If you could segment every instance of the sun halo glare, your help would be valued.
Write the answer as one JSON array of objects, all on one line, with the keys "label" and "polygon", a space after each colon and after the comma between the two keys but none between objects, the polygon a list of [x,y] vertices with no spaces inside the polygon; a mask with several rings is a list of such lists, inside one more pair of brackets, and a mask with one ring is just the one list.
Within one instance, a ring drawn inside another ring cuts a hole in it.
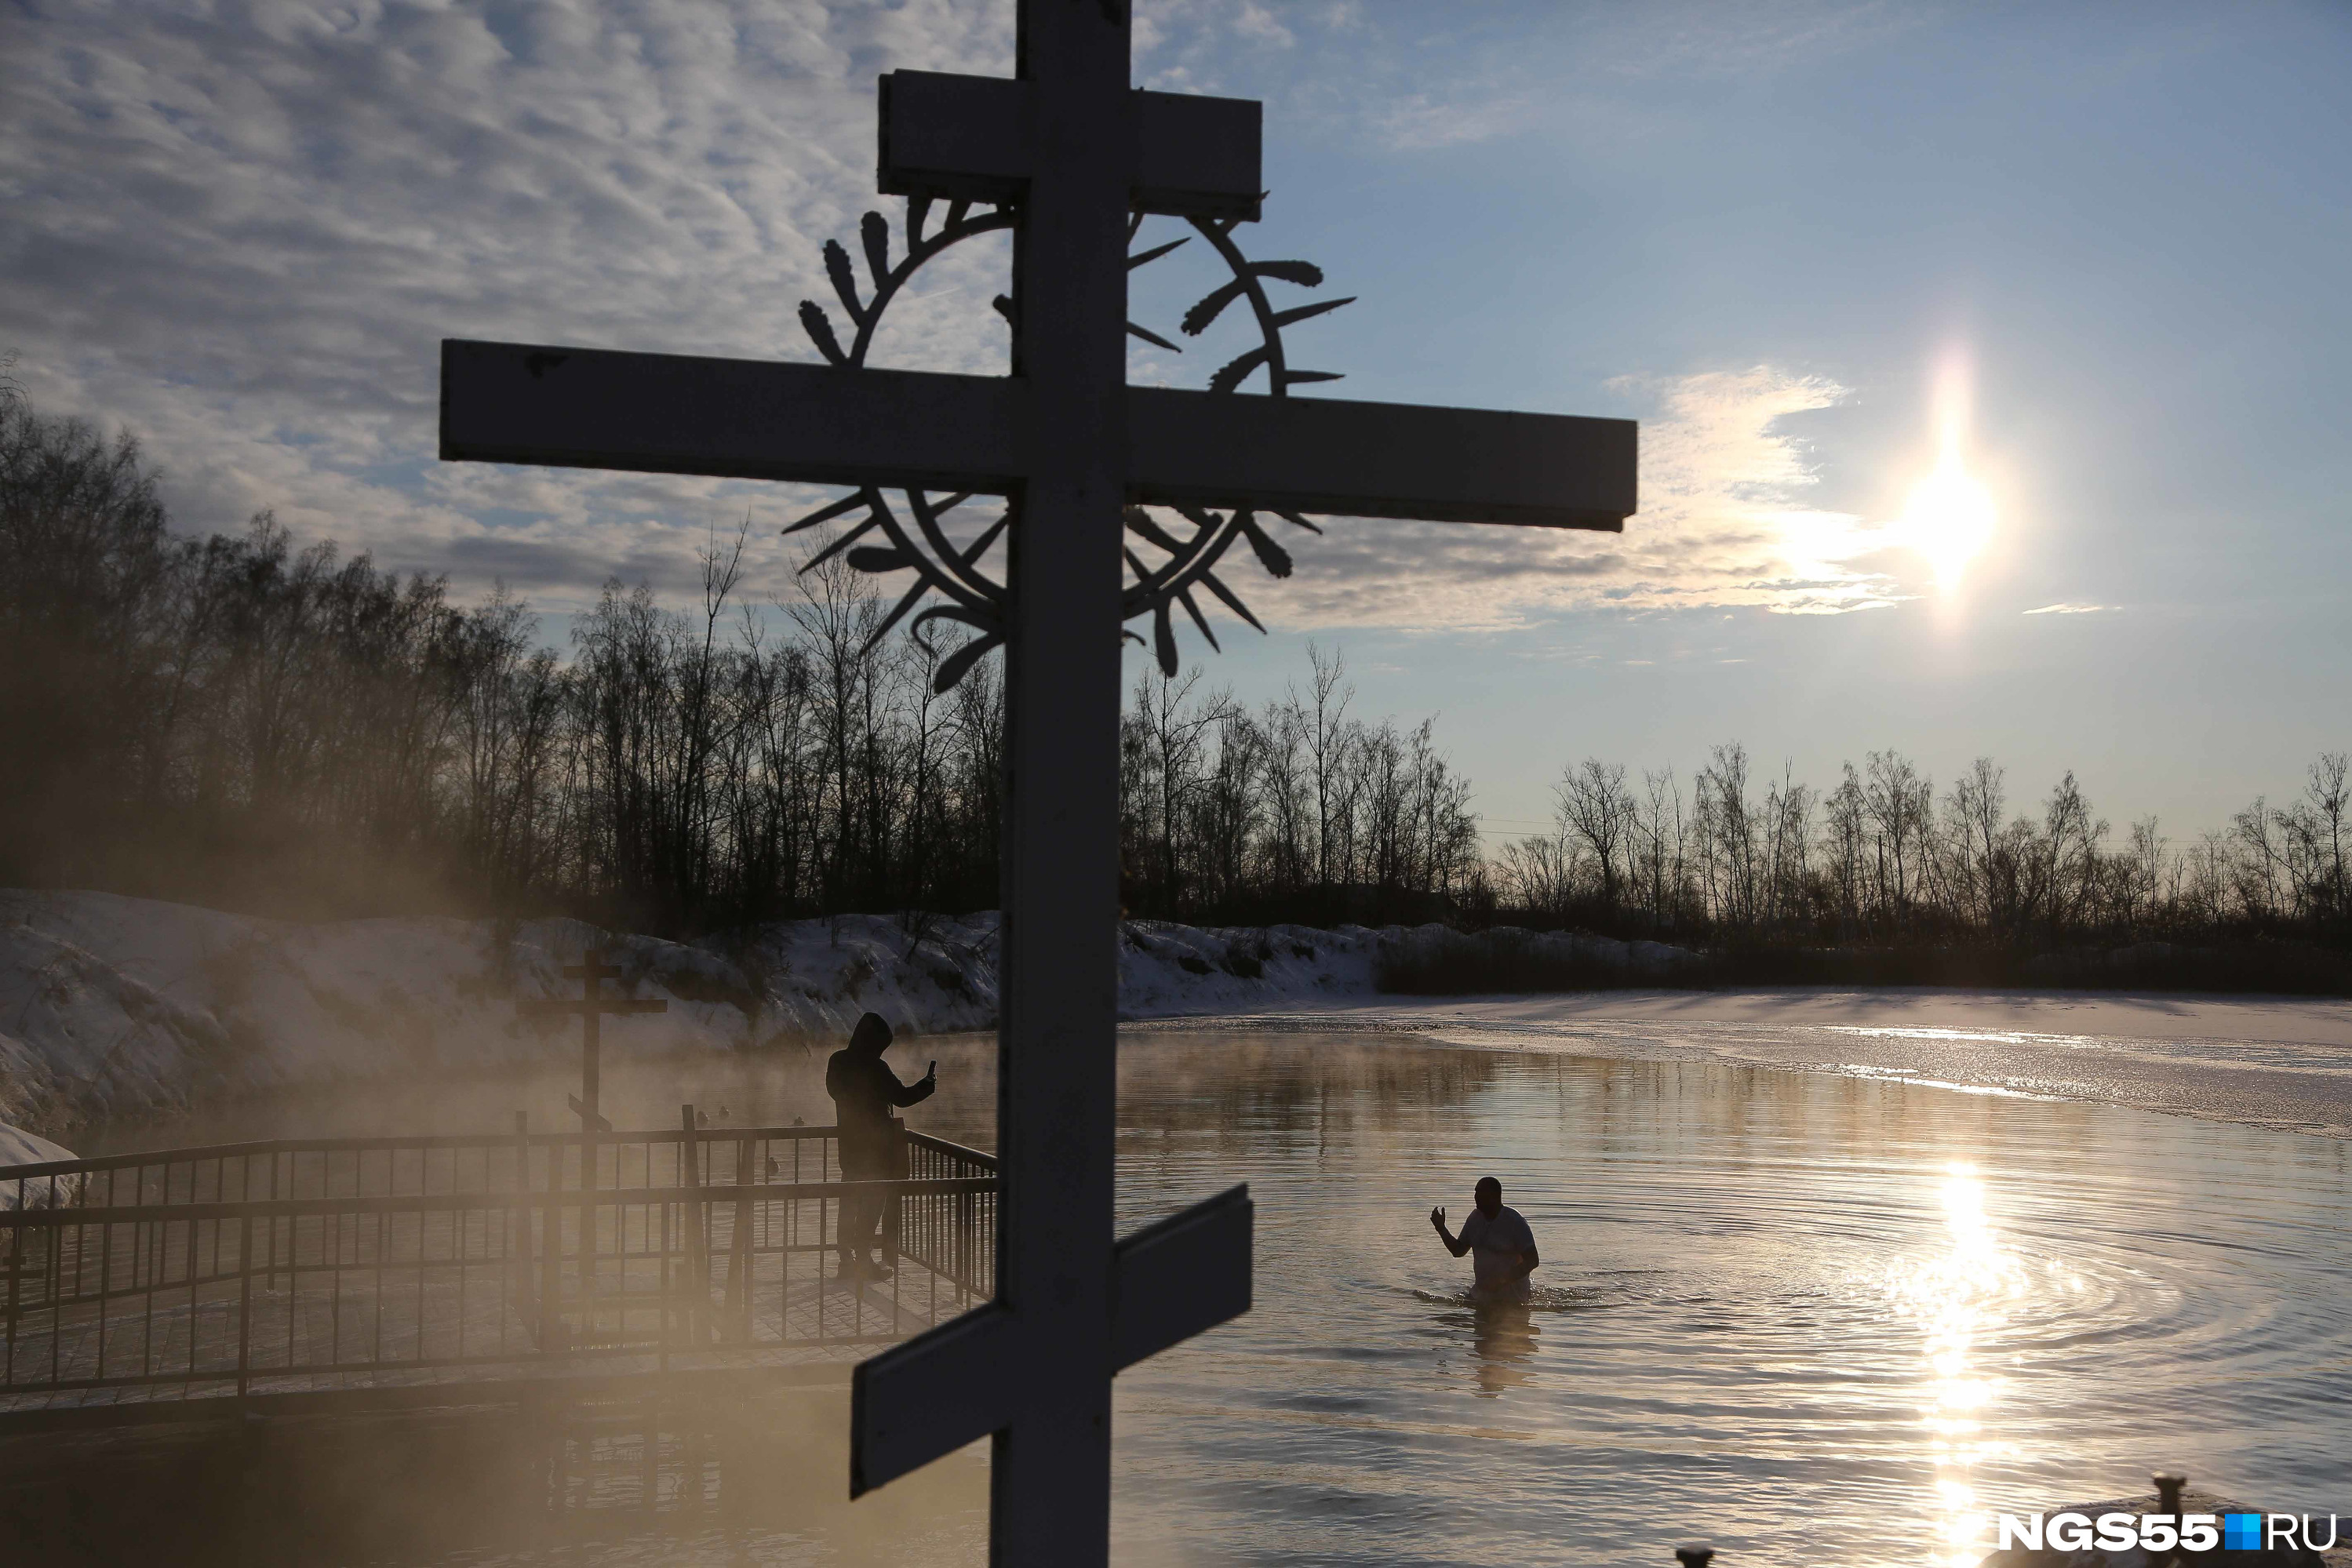
[{"label": "sun halo glare", "polygon": [[1939,585],[1948,591],[1957,587],[1969,562],[1984,550],[1995,529],[1996,511],[1989,491],[1963,467],[1955,434],[1948,433],[1937,467],[1913,488],[1903,513],[1902,525],[1906,542],[1930,564]]}]

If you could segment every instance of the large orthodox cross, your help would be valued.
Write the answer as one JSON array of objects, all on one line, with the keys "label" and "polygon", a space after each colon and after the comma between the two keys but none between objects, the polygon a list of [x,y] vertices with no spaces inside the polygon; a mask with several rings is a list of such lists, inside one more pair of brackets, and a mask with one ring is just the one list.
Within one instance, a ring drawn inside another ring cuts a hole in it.
[{"label": "large orthodox cross", "polygon": [[1130,387],[1126,383],[1128,235],[1140,212],[1234,222],[1259,215],[1259,105],[1131,90],[1125,0],[1019,0],[1017,76],[1011,80],[898,71],[882,81],[880,188],[916,200],[1003,201],[1015,213],[1013,373],[992,378],[449,340],[443,346],[443,457],[1002,494],[1013,501],[1003,627],[1007,719],[998,1134],[1001,1182],[997,1299],[857,1368],[853,1399],[852,1493],[879,1485],[983,1436],[992,1435],[992,1561],[999,1564],[1102,1564],[1108,1552],[1112,1377],[1121,1369],[1248,1308],[1251,1208],[1241,1187],[1113,1245],[1122,508],[1131,504],[1250,506],[1340,515],[1615,529],[1634,508],[1634,428],[1629,422]]}]

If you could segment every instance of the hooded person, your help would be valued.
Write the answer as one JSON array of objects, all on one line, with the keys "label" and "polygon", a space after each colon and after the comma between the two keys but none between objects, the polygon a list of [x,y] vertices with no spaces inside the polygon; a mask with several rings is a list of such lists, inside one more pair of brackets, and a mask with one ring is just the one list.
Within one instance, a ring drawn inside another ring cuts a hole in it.
[{"label": "hooded person", "polygon": [[[882,1058],[894,1035],[884,1019],[870,1011],[861,1016],[845,1048],[833,1054],[826,1066],[825,1087],[835,1104],[839,1156],[845,1180],[855,1181],[898,1180],[907,1176],[907,1158],[899,1123],[891,1112],[926,1100],[936,1089],[936,1060],[923,1078],[912,1084],[903,1083]],[[877,1265],[867,1258],[878,1226],[886,1253],[895,1255],[898,1210],[896,1194],[877,1197],[860,1194],[843,1200],[837,1238],[842,1278],[888,1278],[892,1271],[887,1263]]]}]

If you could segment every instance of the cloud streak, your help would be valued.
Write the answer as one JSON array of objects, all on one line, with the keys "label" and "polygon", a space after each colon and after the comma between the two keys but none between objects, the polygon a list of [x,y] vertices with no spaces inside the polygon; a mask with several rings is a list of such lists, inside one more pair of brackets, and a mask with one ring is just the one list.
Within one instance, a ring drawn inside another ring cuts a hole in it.
[{"label": "cloud streak", "polygon": [[[1008,8],[935,0],[841,7],[807,0],[613,0],[474,13],[362,0],[334,7],[83,3],[14,19],[0,60],[0,331],[38,406],[121,421],[145,437],[183,527],[235,529],[254,510],[396,568],[447,572],[463,591],[504,580],[553,610],[585,603],[607,574],[689,591],[708,530],[753,515],[753,570],[779,587],[792,552],[774,532],[820,491],[677,477],[442,464],[435,460],[437,339],[475,336],[810,360],[796,305],[824,294],[818,247],[853,230],[872,197],[872,80],[890,67],[1009,71]],[[1655,414],[1644,425],[1642,512],[1622,537],[1348,521],[1297,545],[1298,575],[1250,599],[1292,626],[1508,625],[1560,607],[1732,605],[1832,612],[1889,601],[1896,590],[1870,557],[1885,542],[1852,517],[1807,506],[1808,457],[1778,422],[1843,396],[1830,382],[1762,367],[1622,387]],[[1159,8],[1139,45],[1140,74],[1213,88],[1216,39],[1302,57],[1335,39],[1372,49],[1405,13],[1220,2]],[[877,361],[989,374],[1003,369],[1003,330],[983,303],[1003,287],[1008,250],[996,239],[951,254],[894,308]],[[1419,136],[1479,139],[1488,128],[1429,99]]]},{"label": "cloud streak", "polygon": [[1560,610],[1604,607],[1633,611],[1733,606],[1796,613],[1832,613],[1884,606],[1906,596],[1892,568],[1888,530],[1807,501],[1819,478],[1803,444],[1783,427],[1787,417],[1832,406],[1847,395],[1836,383],[1762,366],[1618,387],[1650,405],[1641,432],[1640,511],[1619,535],[1509,528],[1332,519],[1325,538],[1297,543],[1297,575],[1252,596],[1292,625],[1505,629]]},{"label": "cloud streak", "polygon": [[[691,552],[667,542],[740,508],[753,488],[698,480],[444,467],[433,460],[438,338],[485,336],[812,359],[793,313],[821,285],[817,248],[871,204],[872,82],[878,63],[1008,70],[1011,30],[995,8],[922,0],[890,8],[763,0],[730,5],[613,0],[479,14],[362,1],[335,8],[142,4],[72,4],[10,21],[0,68],[0,250],[12,283],[0,301],[0,341],[23,350],[23,376],[40,407],[101,413],[143,434],[184,526],[228,528],[266,506],[302,535],[335,537],[393,565],[457,571],[478,559],[550,589],[592,587],[603,565],[642,568],[659,583],[690,576]],[[945,260],[928,298],[908,300],[883,350],[950,370],[1002,370],[1002,328],[944,288],[979,280],[1002,254]]]},{"label": "cloud streak", "polygon": [[1762,0],[1739,7],[1678,0],[1635,7],[1543,0],[1471,6],[1415,4],[1265,4],[1263,0],[1163,0],[1138,15],[1138,72],[1150,85],[1171,90],[1255,93],[1279,99],[1285,118],[1336,136],[1365,136],[1404,152],[1473,144],[1572,123],[1580,138],[1686,133],[1677,115],[1653,101],[1662,84],[1743,82],[1836,58],[1937,20],[1941,5],[1891,5],[1883,0]]}]

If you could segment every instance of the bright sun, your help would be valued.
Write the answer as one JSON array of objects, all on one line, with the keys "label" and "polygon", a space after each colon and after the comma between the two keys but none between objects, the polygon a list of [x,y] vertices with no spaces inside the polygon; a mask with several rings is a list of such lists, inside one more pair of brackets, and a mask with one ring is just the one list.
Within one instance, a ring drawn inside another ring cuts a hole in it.
[{"label": "bright sun", "polygon": [[1939,584],[1948,590],[1956,586],[1967,563],[1982,550],[1991,538],[1996,515],[1990,493],[1961,466],[1957,433],[1947,431],[1938,466],[1912,490],[1901,520],[1906,541],[1931,563]]}]

